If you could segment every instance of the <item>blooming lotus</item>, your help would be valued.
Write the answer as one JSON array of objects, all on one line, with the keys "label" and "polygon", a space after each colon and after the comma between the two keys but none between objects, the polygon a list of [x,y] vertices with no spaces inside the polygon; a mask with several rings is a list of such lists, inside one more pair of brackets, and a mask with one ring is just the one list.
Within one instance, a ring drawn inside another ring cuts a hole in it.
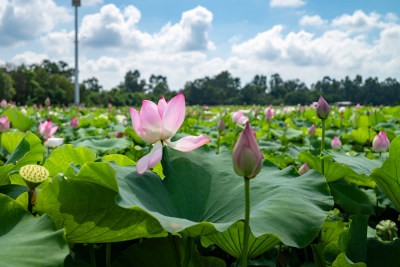
[{"label": "blooming lotus", "polygon": [[180,93],[167,102],[165,100],[162,96],[157,105],[151,101],[143,100],[142,106],[139,113],[134,108],[130,108],[130,112],[132,120],[133,127],[137,135],[144,141],[153,145],[151,152],[138,160],[136,168],[138,173],[143,174],[147,170],[155,166],[162,159],[162,150],[163,146],[168,146],[174,149],[184,152],[190,151],[212,141],[204,135],[198,136],[186,136],[174,142],[170,141],[183,123],[185,116],[185,100],[184,95]]},{"label": "blooming lotus", "polygon": [[342,145],[342,144],[339,138],[335,136],[334,136],[332,141],[331,144],[332,148],[336,150],[337,149],[339,149]]},{"label": "blooming lotus", "polygon": [[261,168],[262,162],[264,157],[258,146],[256,138],[249,123],[247,121],[245,127],[234,147],[232,154],[232,158],[234,170],[237,175],[249,178],[253,178],[257,175]]},{"label": "blooming lotus", "polygon": [[7,132],[9,130],[10,126],[10,124],[7,116],[5,115],[3,115],[0,119],[0,133]]},{"label": "blooming lotus", "polygon": [[46,140],[49,138],[54,137],[54,135],[58,128],[58,126],[52,127],[52,122],[47,120],[45,121],[40,123],[39,127],[38,128],[39,132],[44,138]]},{"label": "blooming lotus", "polygon": [[390,145],[389,139],[387,137],[385,132],[384,131],[380,131],[378,135],[376,135],[374,139],[372,144],[372,148],[377,152],[386,152]]},{"label": "blooming lotus", "polygon": [[236,111],[232,116],[232,121],[235,123],[240,124],[244,124],[248,121],[248,117],[244,115],[242,111],[240,110]]}]

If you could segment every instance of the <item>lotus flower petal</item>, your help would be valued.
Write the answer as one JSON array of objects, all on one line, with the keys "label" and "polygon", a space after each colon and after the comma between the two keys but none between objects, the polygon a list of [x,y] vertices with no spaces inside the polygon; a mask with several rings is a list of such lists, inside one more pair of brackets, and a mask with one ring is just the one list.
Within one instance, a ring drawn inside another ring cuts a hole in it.
[{"label": "lotus flower petal", "polygon": [[160,140],[153,145],[153,148],[150,153],[144,156],[137,162],[136,169],[138,173],[144,175],[145,171],[155,166],[159,162],[161,161],[162,155],[162,144]]},{"label": "lotus flower petal", "polygon": [[168,104],[167,103],[164,97],[163,97],[159,100],[158,105],[158,110],[161,118],[163,118],[163,115]]},{"label": "lotus flower petal", "polygon": [[208,137],[204,135],[196,136],[189,135],[182,138],[177,141],[173,142],[170,142],[166,141],[167,145],[172,148],[183,152],[187,152],[195,149],[207,143],[211,142],[211,141]]},{"label": "lotus flower petal", "polygon": [[185,116],[185,99],[183,94],[180,93],[170,100],[167,105],[163,114],[162,123],[163,134],[162,139],[165,140],[169,140],[178,130],[182,124],[184,120]]}]

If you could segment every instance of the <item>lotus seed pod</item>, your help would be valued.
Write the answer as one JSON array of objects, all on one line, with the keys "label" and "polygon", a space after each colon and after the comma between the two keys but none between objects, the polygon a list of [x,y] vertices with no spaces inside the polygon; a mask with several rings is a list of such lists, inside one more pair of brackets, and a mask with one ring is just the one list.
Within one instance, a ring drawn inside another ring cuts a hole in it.
[{"label": "lotus seed pod", "polygon": [[392,221],[390,220],[382,220],[376,227],[376,232],[379,237],[384,241],[393,241],[393,238],[397,237],[397,233],[398,229],[396,224]]},{"label": "lotus seed pod", "polygon": [[49,177],[49,172],[45,167],[37,165],[26,165],[21,168],[19,172],[22,177],[30,189],[34,189],[43,182]]}]

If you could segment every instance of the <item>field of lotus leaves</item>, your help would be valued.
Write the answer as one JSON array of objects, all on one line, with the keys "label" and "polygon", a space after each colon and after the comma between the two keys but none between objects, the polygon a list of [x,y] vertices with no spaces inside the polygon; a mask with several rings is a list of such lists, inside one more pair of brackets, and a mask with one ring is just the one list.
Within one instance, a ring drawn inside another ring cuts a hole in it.
[{"label": "field of lotus leaves", "polygon": [[0,266],[285,266],[400,266],[400,241],[397,237],[400,205],[400,136],[400,107],[337,106],[321,98],[308,106],[185,106],[184,94],[179,94],[167,102],[163,97],[157,104],[146,100],[141,107],[111,107],[103,108],[51,107],[49,102],[44,106],[16,106],[3,100],[0,109],[1,146],[0,153]]}]

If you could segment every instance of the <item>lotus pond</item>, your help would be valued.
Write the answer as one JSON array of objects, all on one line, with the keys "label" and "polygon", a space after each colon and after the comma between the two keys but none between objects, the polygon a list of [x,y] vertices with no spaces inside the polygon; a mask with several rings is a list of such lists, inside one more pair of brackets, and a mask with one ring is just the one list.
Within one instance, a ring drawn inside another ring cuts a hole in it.
[{"label": "lotus pond", "polygon": [[2,102],[0,109],[1,148],[0,157],[0,266],[378,266],[400,266],[400,242],[397,237],[400,205],[400,107],[354,107],[322,106],[320,101],[309,106],[283,107],[251,106],[185,107],[184,96],[179,94],[167,103],[163,98],[158,103],[144,102],[142,107],[79,108],[75,107],[20,107]]}]

